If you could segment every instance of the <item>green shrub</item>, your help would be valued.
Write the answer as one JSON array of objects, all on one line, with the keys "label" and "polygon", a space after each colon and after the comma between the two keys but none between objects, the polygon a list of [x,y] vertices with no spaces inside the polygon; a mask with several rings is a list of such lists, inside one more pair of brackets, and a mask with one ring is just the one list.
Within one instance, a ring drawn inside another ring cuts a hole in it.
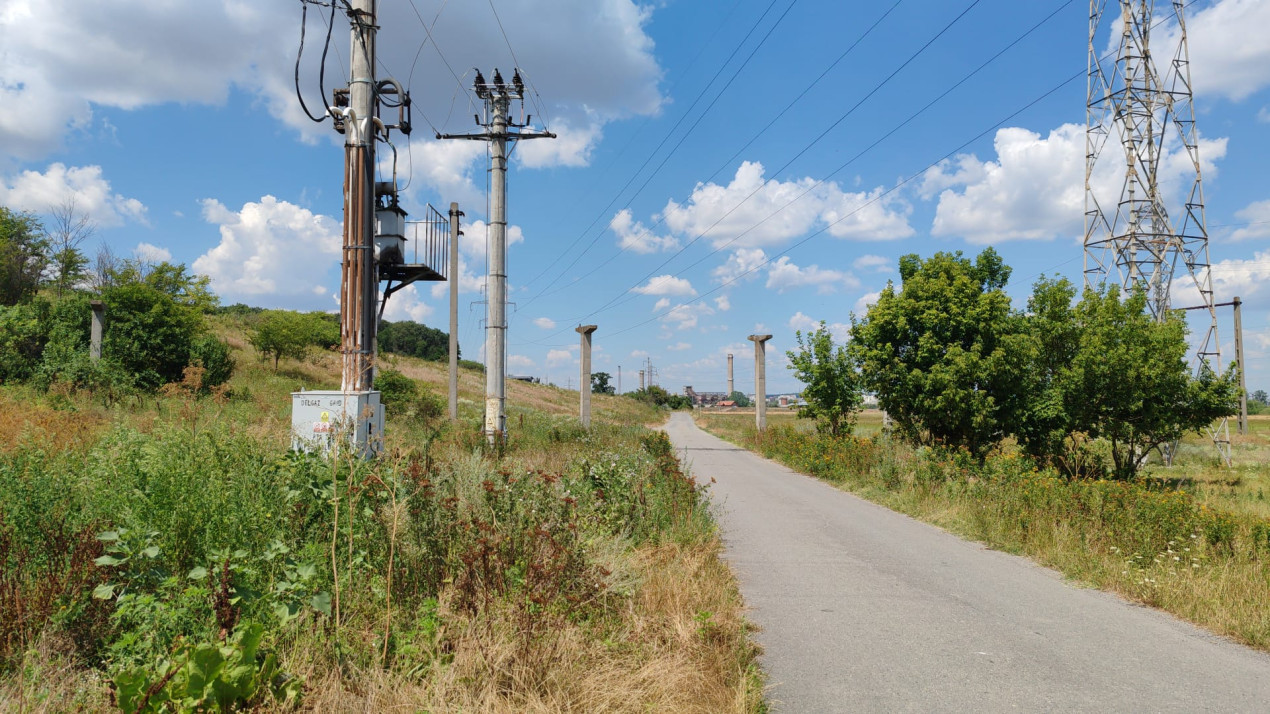
[{"label": "green shrub", "polygon": [[103,342],[103,357],[114,361],[134,377],[136,386],[150,390],[183,379],[184,368],[190,363],[192,345],[203,329],[202,315],[196,307],[181,304],[169,294],[143,283],[129,283],[112,287],[104,292],[106,326]]},{"label": "green shrub", "polygon": [[220,386],[228,381],[231,376],[236,365],[231,353],[231,349],[227,342],[209,334],[197,337],[191,346],[191,355],[190,364],[204,369],[202,384],[204,389]]},{"label": "green shrub", "polygon": [[374,388],[381,392],[381,401],[387,406],[404,408],[418,395],[418,388],[414,380],[406,376],[399,371],[391,369],[379,369],[375,377]]},{"label": "green shrub", "polygon": [[0,382],[15,382],[27,380],[33,375],[47,340],[48,303],[42,299],[9,306],[0,306]]}]

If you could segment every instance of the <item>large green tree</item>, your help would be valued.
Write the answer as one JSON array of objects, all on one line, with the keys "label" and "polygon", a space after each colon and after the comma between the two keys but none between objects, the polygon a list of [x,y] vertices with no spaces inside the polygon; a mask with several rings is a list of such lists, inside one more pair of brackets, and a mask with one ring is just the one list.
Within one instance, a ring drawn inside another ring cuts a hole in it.
[{"label": "large green tree", "polygon": [[805,385],[802,394],[805,404],[799,407],[798,417],[815,419],[819,432],[835,436],[850,432],[863,402],[860,378],[844,346],[834,346],[833,337],[823,320],[815,330],[805,335],[801,330],[796,332],[797,350],[786,351],[790,367],[796,378]]},{"label": "large green tree", "polygon": [[1186,324],[1180,313],[1168,313],[1163,321],[1156,321],[1146,311],[1146,294],[1137,290],[1122,300],[1118,287],[1112,285],[1100,291],[1087,290],[1073,312],[1079,343],[1063,380],[1064,404],[1074,429],[1110,443],[1114,476],[1132,478],[1152,451],[1211,425],[1215,419],[1236,413],[1238,403],[1237,373],[1231,368],[1219,377],[1205,363],[1194,376],[1187,360]]},{"label": "large green tree", "polygon": [[1021,400],[1023,343],[1019,316],[1012,311],[1009,298],[1003,291],[1011,272],[991,247],[971,261],[960,254],[939,253],[925,260],[912,253],[900,258],[901,289],[889,283],[862,319],[853,318],[848,352],[860,367],[862,387],[878,396],[879,406],[891,416],[900,435],[919,443],[965,448],[981,459],[1007,435]]},{"label": "large green tree", "polygon": [[591,374],[592,388],[592,392],[598,394],[615,394],[616,388],[610,382],[612,378],[612,374],[605,372],[595,372]]},{"label": "large green tree", "polygon": [[433,361],[445,361],[448,357],[449,334],[445,332],[414,322],[407,321],[395,322],[383,321],[380,326],[378,334],[378,344],[381,351]]},{"label": "large green tree", "polygon": [[1052,279],[1042,276],[1034,285],[1028,304],[1025,326],[1023,393],[1028,395],[1021,405],[1012,429],[1022,450],[1034,457],[1052,464],[1070,475],[1080,472],[1088,454],[1083,441],[1084,434],[1077,429],[1067,405],[1071,386],[1069,378],[1070,367],[1079,349],[1080,333],[1073,305],[1076,289],[1067,279]]},{"label": "large green tree", "polygon": [[28,213],[16,213],[0,205],[0,305],[13,305],[28,299],[36,293],[48,262],[47,254],[48,242],[41,225],[36,217]]}]

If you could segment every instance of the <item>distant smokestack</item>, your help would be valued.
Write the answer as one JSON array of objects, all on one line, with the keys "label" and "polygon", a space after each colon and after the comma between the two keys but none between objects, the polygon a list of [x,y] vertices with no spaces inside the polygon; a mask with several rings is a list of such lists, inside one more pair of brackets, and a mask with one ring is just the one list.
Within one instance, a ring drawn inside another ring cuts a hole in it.
[{"label": "distant smokestack", "polygon": [[733,356],[730,352],[727,356],[727,393],[729,399],[734,390]]}]

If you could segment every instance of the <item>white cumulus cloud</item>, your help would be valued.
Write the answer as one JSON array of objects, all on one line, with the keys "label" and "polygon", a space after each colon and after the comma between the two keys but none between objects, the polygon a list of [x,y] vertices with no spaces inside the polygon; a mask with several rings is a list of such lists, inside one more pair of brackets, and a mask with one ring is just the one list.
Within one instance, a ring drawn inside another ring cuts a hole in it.
[{"label": "white cumulus cloud", "polygon": [[766,287],[781,293],[791,289],[807,286],[815,286],[819,294],[829,294],[835,292],[840,288],[851,288],[858,287],[859,281],[849,273],[832,269],[821,268],[815,264],[804,268],[792,263],[788,256],[783,256],[769,266]]},{"label": "white cumulus cloud", "polygon": [[1270,199],[1261,201],[1255,202],[1236,212],[1235,216],[1246,224],[1240,227],[1231,234],[1229,239],[1233,241],[1270,237]]},{"label": "white cumulus cloud", "polygon": [[[1076,238],[1084,234],[1085,189],[1084,184],[1086,142],[1084,126],[1068,123],[1053,130],[1046,136],[1016,126],[998,129],[994,141],[996,160],[982,161],[974,155],[962,154],[941,163],[926,172],[918,192],[925,197],[939,196],[931,232],[935,236],[960,236],[972,243],[984,244],[1012,240],[1047,240],[1062,236]],[[1108,143],[1097,164],[1092,180],[1095,194],[1114,211],[1125,171],[1118,147]],[[1187,171],[1193,176],[1192,164],[1184,151],[1168,143],[1159,166],[1160,191],[1167,200],[1180,200]],[[1199,150],[1203,171],[1210,176],[1216,172],[1216,161],[1226,154],[1226,139],[1211,140],[1201,137]]]},{"label": "white cumulus cloud", "polygon": [[556,326],[556,322],[548,317],[538,317],[533,320],[534,325],[542,329],[554,329]]},{"label": "white cumulus cloud", "polygon": [[[96,165],[69,167],[61,163],[51,163],[44,172],[26,170],[0,183],[0,203],[10,208],[43,214],[72,200],[78,214],[103,227],[118,227],[129,221],[147,224],[147,209],[140,201],[114,192],[109,181],[104,178],[102,168]],[[0,76],[0,86],[4,77]]]},{"label": "white cumulus cloud", "polygon": [[235,212],[213,198],[202,201],[204,220],[219,227],[220,242],[193,262],[194,271],[211,277],[215,291],[228,301],[252,298],[259,305],[262,299],[314,295],[314,287],[327,283],[327,273],[339,264],[342,238],[340,222],[267,194],[257,202],[247,202]]},{"label": "white cumulus cloud", "polygon": [[640,294],[664,296],[670,295],[679,296],[693,296],[697,294],[688,279],[679,278],[669,274],[651,277],[646,284],[632,289],[632,291]]},{"label": "white cumulus cloud", "polygon": [[834,182],[819,184],[810,177],[787,181],[765,178],[762,163],[742,162],[731,182],[725,186],[712,183],[698,184],[686,202],[669,201],[662,213],[667,226],[679,234],[694,236],[706,234],[716,248],[728,244],[749,248],[782,244],[817,227],[826,227],[832,236],[864,240],[885,240],[907,237],[914,233],[907,219],[909,208],[895,197],[883,198],[881,189],[859,193],[845,192]]},{"label": "white cumulus cloud", "polygon": [[167,262],[171,260],[172,256],[171,252],[165,248],[145,242],[139,242],[133,251],[133,255],[139,260],[148,263],[154,263]]},{"label": "white cumulus cloud", "polygon": [[[57,0],[8,0],[0,9],[0,144],[19,159],[36,159],[58,148],[67,134],[94,126],[96,107],[134,110],[166,103],[223,105],[234,88],[259,98],[263,109],[308,140],[339,141],[329,125],[311,125],[296,100],[293,73],[301,19],[300,4],[219,0],[178,4],[167,0],[134,0],[123,13],[115,4]],[[655,114],[665,101],[658,87],[662,75],[647,28],[654,7],[630,0],[561,0],[551,3],[503,3],[498,12],[522,66],[529,69],[526,111],[533,112],[536,125],[548,118],[559,139],[524,142],[513,158],[525,167],[585,165],[607,122],[625,117]],[[378,50],[381,65],[408,73],[395,79],[414,86],[415,120],[425,114],[450,133],[472,129],[467,99],[459,89],[439,53],[455,68],[482,66],[488,75],[497,60],[510,76],[511,58],[488,51],[505,43],[485,3],[420,0],[412,7],[404,3],[380,3]],[[457,148],[429,148],[437,142],[419,141],[415,162],[421,182],[460,193],[478,173],[485,153],[478,142],[445,142]],[[311,110],[320,111],[317,67],[324,37],[324,8],[311,6],[300,82]],[[339,11],[326,74],[326,92],[345,82],[342,55],[347,55],[347,18]],[[430,24],[432,40],[422,47],[420,19]],[[446,152],[451,160],[437,164],[419,160]],[[469,88],[474,77],[465,74],[459,82]]]},{"label": "white cumulus cloud", "polygon": [[639,222],[634,220],[629,209],[622,209],[610,222],[610,228],[618,237],[618,245],[623,249],[642,254],[646,254],[677,249],[680,245],[678,240],[672,236],[659,236]]}]

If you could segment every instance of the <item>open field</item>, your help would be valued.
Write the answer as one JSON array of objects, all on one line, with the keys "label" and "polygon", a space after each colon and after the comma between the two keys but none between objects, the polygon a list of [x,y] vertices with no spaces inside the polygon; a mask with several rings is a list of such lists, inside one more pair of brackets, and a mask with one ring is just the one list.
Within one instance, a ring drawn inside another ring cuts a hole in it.
[{"label": "open field", "polygon": [[1236,440],[1236,467],[1218,467],[1200,440],[1190,440],[1172,470],[1153,465],[1142,480],[1130,483],[1087,479],[1070,481],[1036,468],[1008,448],[982,466],[972,460],[917,449],[880,437],[830,439],[814,433],[809,424],[780,416],[760,438],[755,432],[751,415],[698,415],[698,424],[716,434],[880,504],[1005,551],[1024,554],[1077,580],[1170,612],[1213,631],[1264,650],[1270,650],[1270,521],[1265,517],[1263,487],[1270,465],[1266,455],[1266,422],[1258,419],[1249,438]]},{"label": "open field", "polygon": [[[664,437],[645,428],[664,414],[630,399],[595,396],[596,428],[586,433],[575,424],[577,392],[510,382],[511,440],[499,454],[487,450],[477,432],[483,383],[479,371],[463,370],[460,426],[388,405],[388,454],[376,463],[287,455],[290,391],[335,387],[337,359],[328,353],[274,370],[247,345],[241,327],[223,318],[217,328],[234,346],[239,366],[226,395],[201,397],[179,388],[106,406],[94,394],[0,386],[0,655],[0,711],[143,709],[213,694],[196,688],[231,671],[207,669],[214,658],[240,664],[234,685],[216,685],[229,702],[265,710],[487,712],[578,711],[752,712],[762,710],[762,686],[739,597],[706,507],[707,490],[680,471]],[[444,401],[445,366],[407,358],[388,361]]]}]

